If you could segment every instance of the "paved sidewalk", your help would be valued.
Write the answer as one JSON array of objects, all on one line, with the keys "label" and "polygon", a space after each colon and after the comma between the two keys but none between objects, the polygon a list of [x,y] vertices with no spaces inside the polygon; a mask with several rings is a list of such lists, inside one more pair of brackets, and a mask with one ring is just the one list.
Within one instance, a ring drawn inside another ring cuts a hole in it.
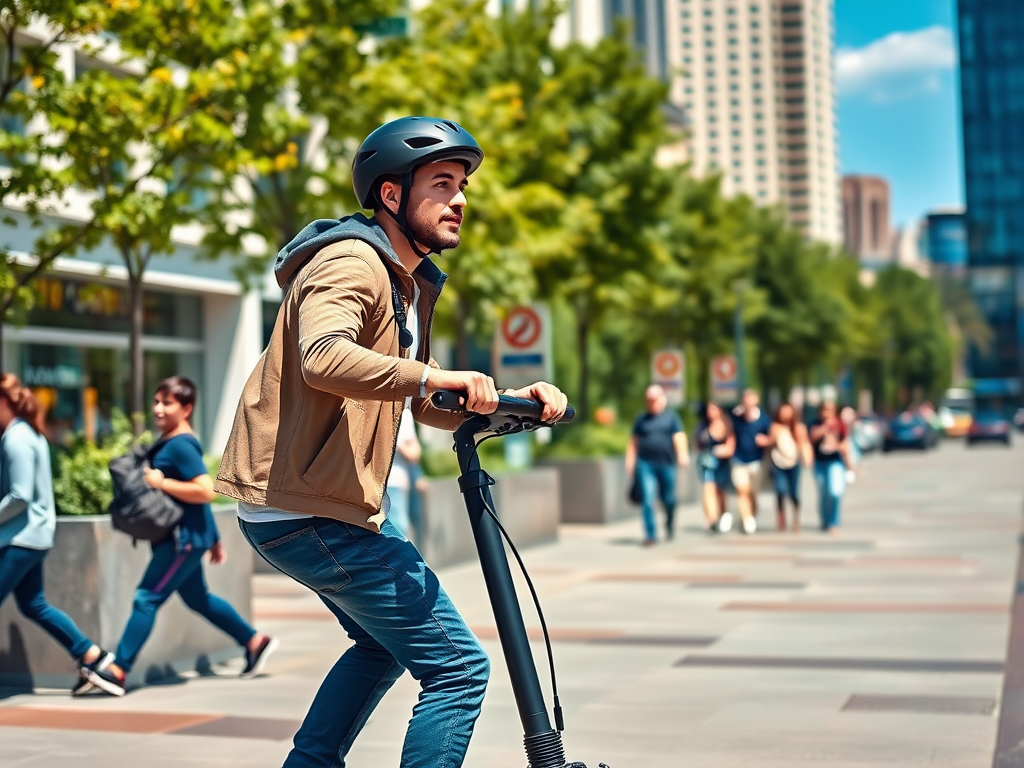
[{"label": "paved sidewalk", "polygon": [[[702,531],[696,507],[680,511],[684,528],[673,542],[642,550],[638,521],[607,527],[563,527],[560,543],[526,553],[554,633],[569,758],[619,768],[665,766],[696,768],[855,768],[938,765],[950,768],[979,768],[992,764],[1021,528],[1023,448],[966,448],[957,442],[932,453],[870,457],[846,499],[843,531],[836,537],[815,532],[810,484],[802,534],[776,533],[769,496],[762,497],[762,533],[713,537]],[[257,624],[284,640],[265,677],[251,682],[232,679],[238,668],[139,690],[122,699],[72,700],[63,692],[0,696],[0,765],[21,768],[143,766],[280,767],[296,724],[346,640],[323,606],[285,578],[270,576],[255,580]],[[470,564],[442,571],[442,581],[486,645],[493,662],[492,682],[467,762],[468,768],[524,765],[519,726],[477,566]],[[418,687],[405,676],[386,697],[350,754],[349,767],[397,767],[403,733]]]}]

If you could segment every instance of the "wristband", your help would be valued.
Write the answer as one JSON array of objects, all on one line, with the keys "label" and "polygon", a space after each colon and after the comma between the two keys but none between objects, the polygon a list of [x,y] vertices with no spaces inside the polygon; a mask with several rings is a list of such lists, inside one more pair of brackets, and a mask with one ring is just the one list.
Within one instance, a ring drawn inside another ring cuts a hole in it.
[{"label": "wristband", "polygon": [[430,367],[426,366],[423,373],[420,381],[420,385],[419,396],[421,399],[426,397],[426,384],[430,371]]}]

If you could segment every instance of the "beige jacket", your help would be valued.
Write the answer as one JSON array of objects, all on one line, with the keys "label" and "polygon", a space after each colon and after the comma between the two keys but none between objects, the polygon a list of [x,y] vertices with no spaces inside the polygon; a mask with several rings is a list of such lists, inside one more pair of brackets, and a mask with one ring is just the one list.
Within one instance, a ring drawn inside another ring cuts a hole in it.
[{"label": "beige jacket", "polygon": [[340,520],[379,532],[385,516],[381,509],[385,485],[394,456],[398,428],[405,398],[411,396],[415,420],[450,431],[462,422],[462,416],[437,410],[418,395],[426,364],[438,367],[430,356],[429,339],[434,307],[446,276],[427,258],[412,276],[397,262],[391,262],[407,306],[413,293],[413,279],[419,286],[420,342],[418,360],[407,359],[399,344],[388,272],[378,252],[363,240],[349,239],[323,248],[293,274],[277,277],[288,285],[269,344],[244,388],[215,485],[217,492],[248,503]]}]

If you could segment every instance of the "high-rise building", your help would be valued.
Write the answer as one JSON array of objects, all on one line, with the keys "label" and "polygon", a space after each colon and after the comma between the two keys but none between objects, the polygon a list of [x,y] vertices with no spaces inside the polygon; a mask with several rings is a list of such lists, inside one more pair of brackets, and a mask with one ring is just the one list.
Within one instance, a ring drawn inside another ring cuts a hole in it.
[{"label": "high-rise building", "polygon": [[933,210],[927,214],[924,235],[924,254],[935,269],[947,273],[961,273],[967,266],[967,240],[965,215],[963,209]]},{"label": "high-rise building", "polygon": [[760,204],[783,203],[791,222],[813,239],[836,243],[842,240],[833,77],[833,23],[832,0],[678,0],[680,16],[666,21],[667,27],[681,29],[683,77],[674,85],[676,100],[684,105],[689,117],[692,160],[696,174],[721,173],[726,194],[746,193]]},{"label": "high-rise building", "polygon": [[890,225],[890,190],[888,182],[879,176],[848,175],[842,178],[842,200],[844,243],[847,250],[868,267],[877,262],[890,261],[893,241]]},{"label": "high-rise building", "polygon": [[1019,0],[959,0],[960,78],[962,108],[969,276],[975,300],[994,332],[994,340],[987,350],[972,349],[969,362],[978,395],[1009,398],[1019,396],[1024,369],[1024,184],[1024,64],[1024,18]]},{"label": "high-rise building", "polygon": [[624,23],[635,46],[642,54],[650,75],[668,81],[672,79],[679,67],[678,52],[677,26],[668,23],[671,18],[678,18],[679,0],[570,0],[565,13],[555,31],[554,38],[556,43],[563,43],[571,40],[591,44],[606,36],[613,34],[617,24]]}]

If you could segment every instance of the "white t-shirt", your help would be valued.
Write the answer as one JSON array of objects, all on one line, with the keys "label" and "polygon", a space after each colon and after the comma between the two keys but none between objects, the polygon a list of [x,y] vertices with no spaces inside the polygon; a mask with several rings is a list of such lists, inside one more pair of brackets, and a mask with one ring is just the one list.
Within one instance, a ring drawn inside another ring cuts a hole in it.
[{"label": "white t-shirt", "polygon": [[[240,519],[249,523],[271,522],[292,520],[314,517],[311,515],[291,512],[271,507],[250,504],[239,501],[237,514]],[[416,359],[420,344],[420,327],[418,311],[418,303],[421,293],[418,285],[414,282],[413,300],[407,310],[406,326],[414,341],[409,349],[409,359]],[[411,410],[411,396],[405,402],[398,437],[399,443],[403,438],[402,430],[407,420],[415,438],[415,432]],[[382,510],[386,515],[390,510],[390,500],[385,490],[382,502]],[[389,477],[388,484],[398,488],[409,488],[408,470],[402,469],[405,473],[405,486],[393,483]],[[393,476],[399,463],[397,456],[392,469]]]}]

